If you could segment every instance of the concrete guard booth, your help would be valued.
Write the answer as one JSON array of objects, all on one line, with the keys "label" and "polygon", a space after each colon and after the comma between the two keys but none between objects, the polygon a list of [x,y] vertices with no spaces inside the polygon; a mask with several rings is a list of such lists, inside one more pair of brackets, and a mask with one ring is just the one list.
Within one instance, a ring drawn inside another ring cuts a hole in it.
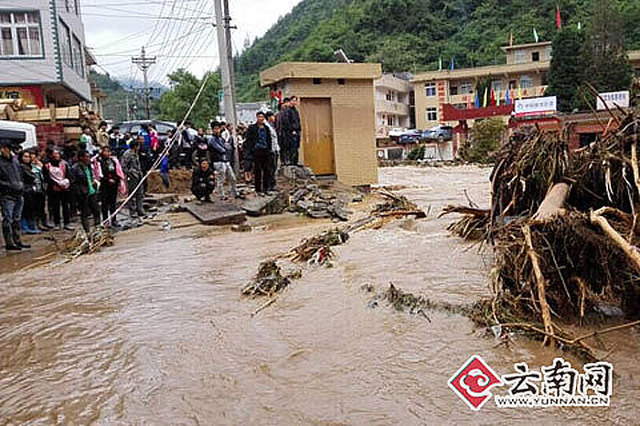
[{"label": "concrete guard booth", "polygon": [[381,64],[313,63],[281,63],[260,73],[261,86],[282,91],[284,97],[297,96],[300,101],[299,109],[301,117],[302,134],[301,147],[301,162],[308,166],[319,176],[327,176],[334,175],[342,183],[354,186],[365,186],[377,183],[376,134],[375,117],[374,82],[382,76]]}]

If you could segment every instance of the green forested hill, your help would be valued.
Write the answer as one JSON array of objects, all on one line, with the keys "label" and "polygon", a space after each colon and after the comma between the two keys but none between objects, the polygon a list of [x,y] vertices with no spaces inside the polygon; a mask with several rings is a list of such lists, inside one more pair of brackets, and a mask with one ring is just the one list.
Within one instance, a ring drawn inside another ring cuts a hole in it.
[{"label": "green forested hill", "polygon": [[[508,43],[510,31],[514,33],[514,43],[533,42],[533,27],[537,30],[541,40],[551,40],[556,31],[555,8],[559,3],[564,25],[589,25],[591,0],[318,0],[303,0],[291,12],[276,23],[262,38],[258,39],[235,60],[239,98],[246,101],[263,98],[266,93],[258,88],[258,73],[263,69],[284,60],[307,61],[335,61],[333,53],[338,48],[344,49],[350,58],[360,62],[382,62],[385,71],[406,71],[417,72],[437,67],[438,59],[442,57],[445,68],[454,57],[456,67],[464,67],[503,63],[505,57],[499,47]],[[620,9],[625,22],[624,30],[627,49],[640,49],[640,0],[612,0]]]}]

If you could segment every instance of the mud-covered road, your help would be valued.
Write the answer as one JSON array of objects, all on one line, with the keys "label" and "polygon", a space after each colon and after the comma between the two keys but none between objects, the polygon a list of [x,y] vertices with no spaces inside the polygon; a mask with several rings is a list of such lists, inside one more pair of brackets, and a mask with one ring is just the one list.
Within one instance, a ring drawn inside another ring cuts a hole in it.
[{"label": "mud-covered road", "polygon": [[[284,291],[277,301],[254,317],[250,315],[263,301],[240,298],[240,289],[254,275],[261,260],[291,248],[303,238],[333,225],[284,216],[261,220],[270,229],[259,228],[250,234],[197,226],[165,231],[151,226],[119,235],[115,246],[55,268],[48,267],[0,273],[0,424],[476,424],[638,424],[640,376],[637,366],[639,335],[628,329],[606,336],[607,345],[615,348],[609,358],[616,371],[611,408],[498,409],[492,401],[478,412],[471,411],[447,386],[448,379],[472,354],[479,354],[500,374],[513,372],[513,363],[525,361],[535,370],[564,354],[518,336],[509,348],[499,344],[463,316],[429,311],[430,322],[423,317],[396,312],[386,306],[370,307],[371,295],[361,289],[366,283],[381,291],[391,282],[406,291],[422,294],[434,300],[464,305],[487,295],[491,257],[447,234],[446,227],[453,217],[435,218],[446,203],[467,203],[463,190],[480,205],[488,205],[488,169],[461,167],[453,168],[380,168],[380,184],[404,186],[397,191],[431,212],[425,221],[401,220],[383,229],[360,232],[336,250],[335,268],[303,266],[303,276]],[[567,356],[579,368],[581,361]]]}]

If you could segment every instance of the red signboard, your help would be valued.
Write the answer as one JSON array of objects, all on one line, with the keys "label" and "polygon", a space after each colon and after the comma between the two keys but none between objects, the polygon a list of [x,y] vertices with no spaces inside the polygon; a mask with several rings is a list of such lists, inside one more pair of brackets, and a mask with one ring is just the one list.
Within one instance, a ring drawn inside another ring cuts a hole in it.
[{"label": "red signboard", "polygon": [[459,109],[450,104],[443,104],[443,121],[455,121],[479,119],[497,116],[510,116],[514,110],[514,106],[512,105],[489,106],[484,108],[475,108]]},{"label": "red signboard", "polygon": [[26,86],[10,86],[0,87],[0,99],[23,99],[27,105],[32,105],[41,108],[45,107],[43,90],[41,86],[28,85]]}]

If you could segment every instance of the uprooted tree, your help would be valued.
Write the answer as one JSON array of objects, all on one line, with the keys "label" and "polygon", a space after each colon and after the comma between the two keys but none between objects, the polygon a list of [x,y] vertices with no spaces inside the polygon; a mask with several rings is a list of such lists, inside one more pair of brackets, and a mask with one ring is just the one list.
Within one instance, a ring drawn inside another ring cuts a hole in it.
[{"label": "uprooted tree", "polygon": [[485,238],[493,247],[495,263],[493,287],[495,298],[479,305],[472,318],[486,325],[508,325],[538,332],[549,341],[580,343],[583,350],[591,351],[583,341],[569,338],[559,325],[568,322],[597,321],[604,316],[624,316],[637,319],[640,315],[640,220],[640,175],[637,152],[640,129],[640,115],[632,113],[622,117],[612,116],[613,130],[590,146],[571,152],[565,136],[532,129],[515,133],[496,155],[496,165],[491,175],[492,196],[490,209],[485,210],[460,206],[450,206],[445,211],[462,213],[464,217],[450,229],[466,238]]}]

